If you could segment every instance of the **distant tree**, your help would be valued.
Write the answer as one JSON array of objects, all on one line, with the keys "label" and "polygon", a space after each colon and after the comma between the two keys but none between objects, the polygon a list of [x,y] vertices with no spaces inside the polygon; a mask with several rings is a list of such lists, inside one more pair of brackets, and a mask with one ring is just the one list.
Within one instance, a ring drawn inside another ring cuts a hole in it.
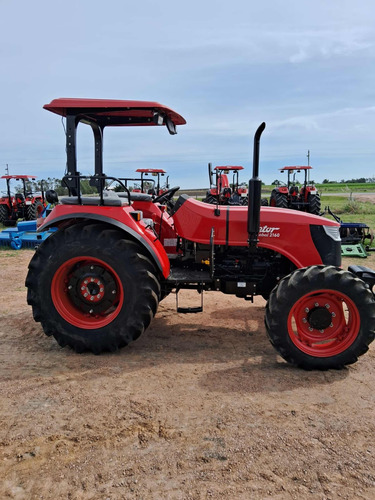
[{"label": "distant tree", "polygon": [[327,179],[325,179],[321,182],[324,184],[327,184],[331,182]]}]

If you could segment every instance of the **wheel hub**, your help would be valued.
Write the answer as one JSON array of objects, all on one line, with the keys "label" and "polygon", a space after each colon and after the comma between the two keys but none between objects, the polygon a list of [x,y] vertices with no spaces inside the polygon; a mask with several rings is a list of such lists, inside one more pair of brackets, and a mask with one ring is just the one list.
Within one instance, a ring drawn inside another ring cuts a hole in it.
[{"label": "wheel hub", "polygon": [[79,286],[79,290],[82,297],[84,301],[97,303],[103,299],[105,291],[104,285],[97,276],[88,276],[80,281]]},{"label": "wheel hub", "polygon": [[80,309],[85,312],[96,315],[105,312],[116,303],[117,297],[116,283],[112,275],[105,269],[98,265],[85,265],[76,269],[70,276],[68,283],[67,290],[73,303]]},{"label": "wheel hub", "polygon": [[319,330],[323,330],[329,327],[332,321],[332,315],[329,310],[325,307],[318,306],[313,309],[308,313],[307,320],[311,327]]}]

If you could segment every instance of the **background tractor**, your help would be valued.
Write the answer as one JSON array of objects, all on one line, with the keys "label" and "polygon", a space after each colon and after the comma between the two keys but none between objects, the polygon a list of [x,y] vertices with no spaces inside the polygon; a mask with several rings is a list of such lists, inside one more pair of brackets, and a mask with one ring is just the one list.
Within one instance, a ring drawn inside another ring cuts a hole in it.
[{"label": "background tractor", "polygon": [[[288,178],[287,184],[278,186],[272,190],[270,200],[270,206],[299,210],[318,215],[321,211],[321,203],[320,196],[313,182],[309,181],[309,171],[313,168],[310,166],[287,166],[279,170],[282,173],[287,172]],[[300,173],[304,171],[304,183],[300,186],[295,177],[296,173]]]},{"label": "background tractor", "polygon": [[[46,205],[43,187],[43,181],[41,184],[43,190],[39,193],[34,193],[29,190],[27,184],[28,181],[35,180],[36,176],[22,175],[5,175],[0,178],[5,179],[7,188],[6,195],[2,195],[0,199],[0,222],[7,226],[11,226],[16,225],[18,219],[31,220],[37,219],[42,213]],[[10,184],[12,180],[18,181],[22,181],[22,192],[18,192],[12,195]]]},{"label": "background tractor", "polygon": [[[161,177],[165,177],[166,171],[162,169],[140,168],[135,171],[141,175],[137,178],[124,178],[120,177],[118,178],[126,188],[130,188],[133,193],[145,193],[156,196],[160,195],[169,189],[169,176],[167,176],[166,181],[162,186],[161,181]],[[122,185],[117,185],[115,191],[118,192],[123,190]],[[115,181],[111,182],[115,184]]]},{"label": "background tractor", "polygon": [[[66,118],[67,183],[70,195],[57,200],[56,193],[47,192],[47,200],[58,203],[40,225],[40,232],[55,227],[55,232],[40,244],[31,261],[27,277],[28,303],[32,306],[34,319],[41,323],[46,335],[53,336],[61,346],[69,346],[78,352],[89,351],[98,354],[104,351],[114,351],[137,339],[149,325],[162,299],[171,292],[176,293],[177,313],[197,313],[203,311],[203,292],[218,291],[251,301],[256,294],[266,298],[265,323],[270,341],[279,354],[289,362],[307,369],[339,368],[355,362],[365,352],[374,338],[375,302],[371,288],[375,282],[375,271],[358,266],[348,271],[341,269],[341,248],[338,223],[315,215],[272,207],[260,207],[261,181],[259,177],[259,143],[265,124],[261,124],[254,136],[253,175],[249,183],[249,206],[214,206],[184,195],[173,201],[178,185],[155,198],[143,193],[132,193],[124,186],[124,193],[105,190],[106,181],[113,179],[103,173],[103,129],[110,126],[166,126],[171,135],[176,133],[176,127],[186,123],[183,117],[171,109],[155,102],[87,99],[56,99],[44,108]],[[95,172],[90,178],[91,185],[97,187],[97,197],[82,197],[79,184],[85,177],[78,172],[76,158],[76,132],[79,122],[91,126],[96,146]],[[196,307],[182,307],[177,298],[184,289],[195,289],[202,299]]]},{"label": "background tractor", "polygon": [[[144,168],[140,168],[135,171],[141,173],[141,192],[146,192],[151,195],[156,196],[160,195],[165,192],[169,189],[169,175],[166,179],[166,181],[162,186],[162,177],[164,177],[167,172],[165,170],[161,169]],[[146,190],[142,188],[146,183],[152,181],[153,187]],[[156,182],[154,179],[150,179],[148,176],[156,178]]]},{"label": "background tractor", "polygon": [[[247,204],[247,198],[248,188],[239,184],[239,171],[244,169],[242,166],[215,166],[215,175],[212,170],[212,164],[208,163],[208,168],[210,187],[203,202],[212,204],[229,205],[242,205]],[[229,181],[229,176],[232,171],[233,173],[232,183]]]}]

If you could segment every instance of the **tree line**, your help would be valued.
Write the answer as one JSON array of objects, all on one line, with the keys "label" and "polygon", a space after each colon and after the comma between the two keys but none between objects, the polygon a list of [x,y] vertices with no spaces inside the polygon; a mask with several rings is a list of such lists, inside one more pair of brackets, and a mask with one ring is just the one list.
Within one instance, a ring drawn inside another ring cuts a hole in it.
[{"label": "tree line", "polygon": [[324,179],[322,182],[322,184],[335,184],[340,183],[344,184],[359,183],[373,183],[375,182],[375,178],[373,177],[371,178],[364,178],[350,179],[346,179],[348,180],[343,179],[339,181],[331,181],[328,179]]}]

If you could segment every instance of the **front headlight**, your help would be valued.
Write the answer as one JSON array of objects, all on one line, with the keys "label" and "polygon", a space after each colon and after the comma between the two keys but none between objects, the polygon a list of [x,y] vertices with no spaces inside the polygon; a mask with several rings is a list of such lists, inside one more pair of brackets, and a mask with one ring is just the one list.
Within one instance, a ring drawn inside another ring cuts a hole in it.
[{"label": "front headlight", "polygon": [[323,225],[323,228],[327,235],[333,239],[335,241],[341,241],[339,226],[329,226]]}]

